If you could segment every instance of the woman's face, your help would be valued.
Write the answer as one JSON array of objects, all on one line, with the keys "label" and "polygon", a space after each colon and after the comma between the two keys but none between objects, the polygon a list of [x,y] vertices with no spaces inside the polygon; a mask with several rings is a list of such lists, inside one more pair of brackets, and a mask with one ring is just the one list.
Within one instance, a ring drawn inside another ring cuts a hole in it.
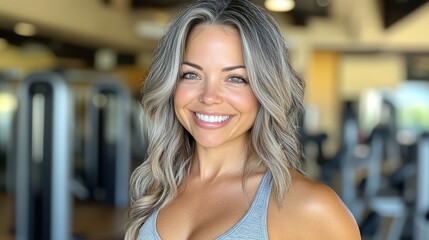
[{"label": "woman's face", "polygon": [[179,79],[174,99],[175,114],[181,123],[193,137],[198,145],[208,148],[220,147],[225,144],[238,144],[237,147],[246,142],[249,129],[253,126],[258,110],[258,101],[251,89],[247,72],[243,57],[241,40],[238,31],[228,26],[210,25],[203,25],[195,27],[188,37],[185,49],[184,58],[179,74]]}]

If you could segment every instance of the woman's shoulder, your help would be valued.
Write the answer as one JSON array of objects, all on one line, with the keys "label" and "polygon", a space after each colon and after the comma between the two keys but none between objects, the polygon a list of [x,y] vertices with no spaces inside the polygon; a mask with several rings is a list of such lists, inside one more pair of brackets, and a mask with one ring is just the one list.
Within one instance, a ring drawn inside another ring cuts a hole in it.
[{"label": "woman's shoulder", "polygon": [[295,171],[291,171],[292,179],[292,184],[282,201],[278,205],[274,198],[272,198],[269,214],[269,222],[270,223],[269,230],[271,227],[270,236],[280,236],[269,239],[348,239],[352,240],[361,238],[356,222],[348,209],[343,203],[336,193],[329,187],[323,184],[313,181],[299,173]]}]

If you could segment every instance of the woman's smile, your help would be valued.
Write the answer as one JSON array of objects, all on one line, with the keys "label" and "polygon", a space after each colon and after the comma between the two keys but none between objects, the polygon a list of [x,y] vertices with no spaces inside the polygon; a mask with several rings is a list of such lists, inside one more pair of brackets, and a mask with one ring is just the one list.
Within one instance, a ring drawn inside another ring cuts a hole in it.
[{"label": "woman's smile", "polygon": [[223,122],[227,120],[232,116],[228,115],[207,115],[200,113],[195,113],[196,117],[200,120],[204,122],[213,123],[219,123]]},{"label": "woman's smile", "polygon": [[199,113],[196,112],[192,115],[194,115],[194,120],[196,125],[201,128],[209,130],[213,130],[221,128],[228,124],[233,117],[232,115],[211,114],[207,114]]}]

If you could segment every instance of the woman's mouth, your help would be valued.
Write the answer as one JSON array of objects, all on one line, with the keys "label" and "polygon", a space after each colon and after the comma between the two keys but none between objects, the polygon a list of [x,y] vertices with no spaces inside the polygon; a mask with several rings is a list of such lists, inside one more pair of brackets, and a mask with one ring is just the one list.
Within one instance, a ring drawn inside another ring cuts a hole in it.
[{"label": "woman's mouth", "polygon": [[199,113],[195,113],[196,117],[200,120],[209,123],[218,123],[223,122],[231,118],[231,115],[207,115]]}]

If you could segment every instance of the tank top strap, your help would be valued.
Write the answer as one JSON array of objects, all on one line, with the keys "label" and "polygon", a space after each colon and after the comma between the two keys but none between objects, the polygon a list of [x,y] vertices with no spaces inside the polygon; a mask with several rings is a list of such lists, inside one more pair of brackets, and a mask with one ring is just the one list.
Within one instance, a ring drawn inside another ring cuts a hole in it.
[{"label": "tank top strap", "polygon": [[260,183],[256,194],[251,205],[248,210],[239,222],[238,222],[231,228],[226,232],[220,236],[215,239],[217,240],[236,239],[261,240],[268,239],[267,224],[267,213],[271,190],[272,181],[272,177],[271,173],[267,170],[262,179]]}]

